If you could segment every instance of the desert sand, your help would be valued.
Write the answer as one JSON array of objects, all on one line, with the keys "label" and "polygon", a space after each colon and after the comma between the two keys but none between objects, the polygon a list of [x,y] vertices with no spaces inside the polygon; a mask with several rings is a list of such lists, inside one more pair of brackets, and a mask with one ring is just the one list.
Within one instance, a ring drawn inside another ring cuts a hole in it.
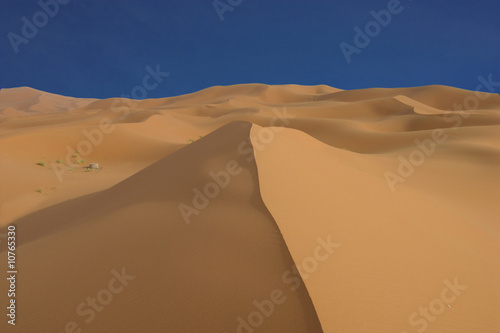
[{"label": "desert sand", "polygon": [[[0,269],[7,272],[7,226],[16,226],[16,325],[8,324],[7,310],[2,313],[1,332],[327,332],[402,332],[500,332],[500,264],[500,205],[500,95],[440,86],[405,88],[378,88],[346,91],[326,86],[244,84],[213,87],[183,96],[137,101],[119,98],[101,100],[65,97],[25,87],[0,90]],[[8,305],[8,280],[2,279],[0,290],[2,304]],[[98,163],[98,169],[89,168],[90,163]]]}]

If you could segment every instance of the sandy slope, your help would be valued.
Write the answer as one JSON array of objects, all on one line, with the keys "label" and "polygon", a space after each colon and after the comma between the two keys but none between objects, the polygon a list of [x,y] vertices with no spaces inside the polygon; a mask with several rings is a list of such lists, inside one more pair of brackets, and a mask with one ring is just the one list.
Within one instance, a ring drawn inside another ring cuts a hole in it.
[{"label": "sandy slope", "polygon": [[[500,324],[496,316],[500,302],[500,267],[497,263],[499,234],[500,96],[440,86],[346,91],[326,86],[275,86],[248,84],[213,88],[178,97],[138,101],[115,98],[99,100],[64,97],[26,88],[2,89],[0,97],[0,227],[13,223],[18,227],[19,259],[18,325],[6,331],[27,332],[64,332],[64,325],[76,325],[84,332],[419,332],[498,332]],[[96,296],[108,305],[94,310],[85,302]],[[119,292],[117,277],[123,268],[130,277]],[[456,279],[465,289],[452,294],[447,284]],[[206,202],[197,193],[205,188],[214,196]],[[101,170],[90,171],[85,168],[91,162],[100,163]],[[0,237],[0,250],[5,251],[5,240]],[[7,290],[6,280],[1,281],[0,290]],[[219,175],[220,186],[215,185],[214,173]],[[429,314],[418,313],[431,305]],[[463,105],[474,106],[465,113]],[[1,303],[8,302],[4,291]],[[6,271],[4,258],[0,265]]]}]

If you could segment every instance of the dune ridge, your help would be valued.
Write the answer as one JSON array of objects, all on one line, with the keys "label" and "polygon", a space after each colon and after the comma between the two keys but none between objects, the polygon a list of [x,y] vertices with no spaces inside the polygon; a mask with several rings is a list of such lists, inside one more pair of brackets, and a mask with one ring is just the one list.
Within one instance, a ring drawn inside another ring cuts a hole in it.
[{"label": "dune ridge", "polygon": [[[164,158],[107,190],[56,205],[24,217],[16,222],[20,246],[18,256],[23,259],[23,271],[18,302],[22,304],[23,318],[15,328],[20,332],[60,330],[70,320],[76,322],[79,328],[95,332],[123,331],[222,332],[236,331],[241,317],[245,322],[256,307],[253,302],[262,303],[269,299],[272,290],[282,290],[279,300],[285,300],[261,326],[264,331],[321,332],[320,326],[303,284],[293,293],[284,288],[281,275],[293,265],[277,227],[260,199],[255,164],[247,162],[247,157],[237,152],[237,143],[247,141],[251,123],[233,122],[210,134],[206,138]],[[194,190],[214,180],[206,174],[207,170],[224,170],[230,161],[238,162],[237,173],[216,199],[186,223],[179,211],[179,204],[193,205]],[[105,286],[112,269],[120,271],[123,266],[132,279],[123,294],[118,294],[103,314],[85,315],[93,308],[85,305],[78,309],[89,295],[94,295]],[[67,277],[60,280],[57,275]]]}]

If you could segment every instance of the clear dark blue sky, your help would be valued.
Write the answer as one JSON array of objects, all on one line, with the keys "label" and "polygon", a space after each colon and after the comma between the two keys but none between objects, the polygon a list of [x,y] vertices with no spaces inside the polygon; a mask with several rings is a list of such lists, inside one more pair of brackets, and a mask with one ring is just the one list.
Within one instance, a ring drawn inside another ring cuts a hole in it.
[{"label": "clear dark blue sky", "polygon": [[[376,25],[371,25],[373,37],[367,46],[358,47],[358,53],[353,53],[349,65],[338,44],[344,42],[354,46],[355,26],[365,30],[365,25],[374,19],[370,12],[385,9],[397,0],[219,0],[231,9],[222,14],[222,22],[211,0],[64,0],[53,17],[39,13],[43,7],[35,0],[0,0],[0,88],[27,86],[54,93],[78,97],[108,98],[131,93],[134,87],[143,85],[147,65],[169,73],[158,86],[151,90],[136,88],[136,97],[146,90],[147,97],[163,97],[190,93],[210,86],[246,83],[286,84],[290,83],[310,85],[325,84],[344,89],[375,87],[393,87],[441,84],[474,90],[478,84],[477,77],[492,74],[494,81],[500,81],[500,0],[401,0],[396,14],[392,14],[390,23],[376,31]],[[34,19],[39,26],[36,32],[28,30]],[[151,89],[155,82],[150,79],[146,82]],[[41,0],[48,5],[57,0]],[[48,11],[55,11],[53,4]]]}]

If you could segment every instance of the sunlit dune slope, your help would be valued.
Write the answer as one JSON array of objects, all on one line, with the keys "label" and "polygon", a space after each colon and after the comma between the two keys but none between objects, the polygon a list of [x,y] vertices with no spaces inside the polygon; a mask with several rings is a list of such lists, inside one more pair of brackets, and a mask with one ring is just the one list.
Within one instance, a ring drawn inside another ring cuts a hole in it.
[{"label": "sunlit dune slope", "polygon": [[[295,263],[299,266],[325,332],[388,332],[428,328],[433,332],[456,332],[493,331],[500,326],[497,314],[500,291],[497,282],[500,278],[499,265],[492,265],[495,256],[500,252],[498,222],[486,228],[483,216],[498,217],[498,208],[490,205],[489,210],[460,215],[461,210],[444,203],[429,191],[406,187],[393,194],[380,174],[380,170],[392,167],[391,160],[357,154],[328,146],[299,131],[287,129],[275,134],[275,139],[256,155],[262,198],[282,232]],[[329,238],[336,244],[331,255],[323,260],[311,260],[318,237]],[[475,169],[467,164],[462,166],[462,179],[454,179],[464,188],[474,188],[477,177],[467,167]],[[443,313],[435,300],[443,297],[441,291],[449,286],[445,281],[456,283],[465,290],[457,290],[458,296],[445,292],[447,303]],[[436,313],[430,312],[433,323],[421,314],[412,314],[432,302]],[[440,161],[442,168],[453,169],[456,160],[443,156]],[[483,185],[483,193],[498,194],[498,183],[490,186]],[[483,171],[482,176],[491,180],[496,177],[496,171],[491,168]],[[439,173],[424,169],[427,178],[440,177]],[[258,138],[263,128],[253,127],[252,136]],[[441,314],[438,320],[434,318],[437,312]],[[482,196],[476,193],[476,201]]]}]

